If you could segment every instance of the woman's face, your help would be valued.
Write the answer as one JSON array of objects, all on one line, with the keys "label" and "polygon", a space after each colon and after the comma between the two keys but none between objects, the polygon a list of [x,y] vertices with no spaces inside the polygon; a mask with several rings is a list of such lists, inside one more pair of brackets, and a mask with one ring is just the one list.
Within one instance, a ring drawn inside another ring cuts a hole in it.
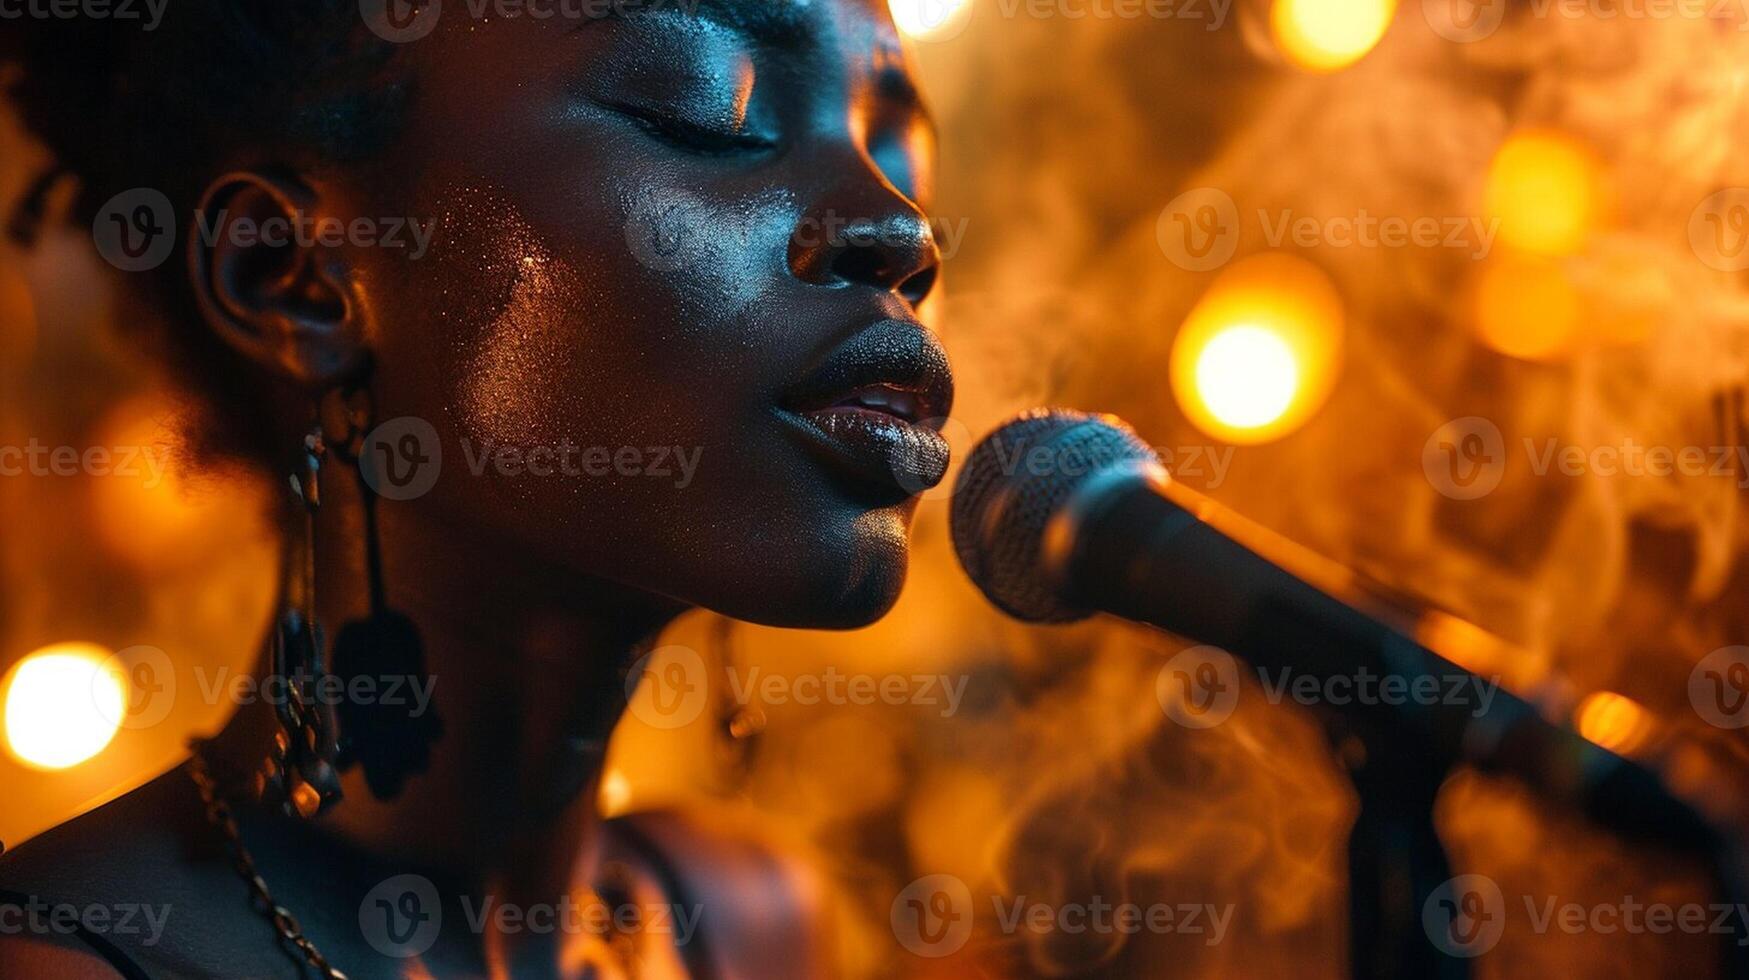
[{"label": "woman's face", "polygon": [[894,601],[905,570],[907,528],[917,492],[941,480],[948,452],[936,430],[953,397],[944,356],[917,311],[936,279],[938,256],[923,209],[930,195],[932,140],[898,36],[881,0],[620,0],[619,14],[599,19],[472,16],[470,3],[447,3],[437,29],[402,52],[415,89],[403,130],[366,185],[348,189],[359,212],[396,199],[418,220],[438,220],[427,255],[361,250],[356,284],[374,334],[378,421],[409,415],[430,422],[441,444],[441,476],[427,494],[399,506],[483,538],[509,558],[554,563],[744,619],[781,625],[856,626],[880,616]]}]

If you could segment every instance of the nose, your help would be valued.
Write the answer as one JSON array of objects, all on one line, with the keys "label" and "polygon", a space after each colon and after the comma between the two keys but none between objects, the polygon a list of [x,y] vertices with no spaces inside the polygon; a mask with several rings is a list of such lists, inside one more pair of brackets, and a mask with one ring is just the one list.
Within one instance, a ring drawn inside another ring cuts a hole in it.
[{"label": "nose", "polygon": [[789,242],[789,263],[792,274],[804,282],[825,286],[867,286],[899,295],[915,307],[929,295],[937,279],[941,258],[929,221],[922,211],[871,167],[857,174],[861,189],[843,185],[823,197],[799,219]]}]

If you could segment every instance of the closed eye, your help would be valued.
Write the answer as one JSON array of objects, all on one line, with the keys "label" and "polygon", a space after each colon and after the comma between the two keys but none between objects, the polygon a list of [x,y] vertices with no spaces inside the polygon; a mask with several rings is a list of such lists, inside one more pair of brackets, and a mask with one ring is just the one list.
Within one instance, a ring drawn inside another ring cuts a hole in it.
[{"label": "closed eye", "polygon": [[778,147],[777,141],[757,133],[737,132],[701,124],[661,111],[626,103],[611,103],[608,107],[629,119],[653,138],[687,152],[703,156],[726,156],[770,152]]}]

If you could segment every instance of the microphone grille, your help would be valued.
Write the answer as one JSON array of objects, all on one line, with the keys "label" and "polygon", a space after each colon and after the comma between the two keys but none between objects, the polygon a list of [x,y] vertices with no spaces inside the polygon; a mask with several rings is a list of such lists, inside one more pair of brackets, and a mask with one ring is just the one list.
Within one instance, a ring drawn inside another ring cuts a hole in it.
[{"label": "microphone grille", "polygon": [[1065,622],[1083,618],[1091,612],[1066,604],[1044,572],[1042,551],[1047,524],[1076,489],[1095,472],[1113,464],[1158,458],[1120,418],[1038,408],[1019,415],[983,439],[974,450],[957,478],[949,516],[953,540],[961,566],[991,601],[1014,617],[1033,622]]}]

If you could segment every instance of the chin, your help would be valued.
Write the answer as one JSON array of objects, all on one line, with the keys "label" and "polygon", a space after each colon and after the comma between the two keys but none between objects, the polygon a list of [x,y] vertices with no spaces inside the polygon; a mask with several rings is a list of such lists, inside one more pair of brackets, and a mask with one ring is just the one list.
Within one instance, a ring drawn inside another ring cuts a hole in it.
[{"label": "chin", "polygon": [[902,589],[908,571],[910,519],[916,502],[912,501],[895,507],[866,511],[850,521],[842,531],[843,556],[837,564],[838,574],[821,578],[832,587],[830,596],[821,596],[820,615],[811,627],[827,629],[851,629],[866,626],[878,620],[893,608]]},{"label": "chin", "polygon": [[[908,569],[911,502],[901,506],[868,511],[830,525],[833,529],[804,551],[797,552],[804,560],[792,561],[776,576],[751,577],[741,580],[739,601],[706,604],[725,615],[762,625],[789,628],[843,630],[865,627],[879,620],[893,608],[902,589]],[[749,580],[756,588],[756,595],[745,592]]]}]

